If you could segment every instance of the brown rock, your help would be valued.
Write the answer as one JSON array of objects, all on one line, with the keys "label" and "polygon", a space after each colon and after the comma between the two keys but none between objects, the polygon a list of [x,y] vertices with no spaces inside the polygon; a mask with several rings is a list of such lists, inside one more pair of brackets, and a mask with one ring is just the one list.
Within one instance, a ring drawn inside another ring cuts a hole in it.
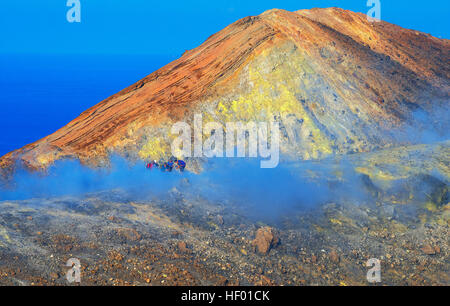
[{"label": "brown rock", "polygon": [[54,280],[58,279],[59,277],[58,273],[54,272],[52,272],[51,274],[50,272],[50,277]]},{"label": "brown rock", "polygon": [[134,229],[128,228],[118,228],[120,229],[116,229],[117,234],[122,237],[130,241],[138,241],[141,239],[141,235]]},{"label": "brown rock", "polygon": [[219,225],[223,225],[224,223],[223,217],[220,215],[218,215],[217,218],[217,222]]},{"label": "brown rock", "polygon": [[189,248],[188,250],[186,243],[183,241],[179,241],[177,245],[179,250],[184,253],[188,253],[189,252]]},{"label": "brown rock", "polygon": [[421,249],[425,254],[430,255],[434,255],[436,254],[436,250],[431,246],[428,244],[426,245],[424,245]]},{"label": "brown rock", "polygon": [[279,239],[275,230],[270,227],[263,227],[258,229],[256,233],[255,238],[252,243],[257,249],[259,253],[263,254],[267,254],[271,248],[272,248],[276,247],[279,243]]},{"label": "brown rock", "polygon": [[441,250],[439,246],[435,246],[435,249],[434,247],[436,254],[439,254]]},{"label": "brown rock", "polygon": [[340,258],[336,251],[334,250],[333,250],[329,253],[329,257],[331,261],[335,263],[339,263],[340,259]]}]

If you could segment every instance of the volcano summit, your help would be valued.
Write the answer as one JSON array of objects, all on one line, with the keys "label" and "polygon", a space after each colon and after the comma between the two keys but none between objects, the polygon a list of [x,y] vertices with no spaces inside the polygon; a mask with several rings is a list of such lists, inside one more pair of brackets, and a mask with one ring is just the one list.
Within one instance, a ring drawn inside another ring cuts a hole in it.
[{"label": "volcano summit", "polygon": [[2,157],[0,163],[4,173],[10,173],[18,163],[30,169],[44,169],[59,159],[78,159],[84,164],[102,166],[111,154],[118,154],[132,160],[151,160],[167,157],[170,153],[170,144],[175,136],[170,134],[170,127],[177,121],[191,122],[194,114],[202,114],[205,122],[258,122],[279,121],[281,130],[280,146],[282,155],[301,160],[319,159],[334,154],[366,152],[413,142],[422,142],[417,137],[424,131],[443,136],[448,131],[447,120],[450,83],[450,42],[417,31],[404,29],[386,22],[369,22],[366,15],[336,8],[290,11],[274,9],[254,17],[247,17],[236,22],[210,37],[200,46],[187,52],[180,58],[87,110],[65,126],[48,136]]}]

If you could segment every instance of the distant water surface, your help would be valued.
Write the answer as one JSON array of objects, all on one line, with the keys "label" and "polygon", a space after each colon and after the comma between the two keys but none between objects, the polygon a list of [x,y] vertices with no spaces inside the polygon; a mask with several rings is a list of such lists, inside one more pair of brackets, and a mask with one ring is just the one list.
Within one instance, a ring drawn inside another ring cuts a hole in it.
[{"label": "distant water surface", "polygon": [[60,128],[76,117],[85,110],[139,80],[175,59],[175,56],[141,56],[59,55],[0,55],[0,156],[46,136]]}]

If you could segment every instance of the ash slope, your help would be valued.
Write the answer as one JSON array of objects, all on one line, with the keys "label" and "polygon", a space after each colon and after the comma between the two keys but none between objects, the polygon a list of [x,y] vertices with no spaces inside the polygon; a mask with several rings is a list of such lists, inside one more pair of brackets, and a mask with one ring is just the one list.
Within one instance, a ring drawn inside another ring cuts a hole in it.
[{"label": "ash slope", "polygon": [[[69,258],[78,258],[82,263],[81,285],[363,285],[368,285],[366,263],[369,258],[379,258],[382,262],[382,285],[446,285],[450,283],[448,242],[450,218],[450,206],[448,194],[449,162],[450,156],[448,143],[441,143],[381,150],[377,152],[354,154],[348,157],[348,163],[338,160],[323,162],[298,162],[290,168],[296,173],[302,173],[304,181],[323,182],[333,194],[332,201],[317,201],[311,207],[310,196],[302,196],[287,209],[266,211],[276,203],[266,203],[271,192],[279,195],[301,188],[286,188],[281,194],[278,187],[264,188],[264,201],[253,197],[253,203],[241,193],[228,192],[227,196],[217,199],[217,175],[201,184],[185,178],[168,191],[155,197],[153,185],[141,188],[145,193],[138,197],[136,192],[123,188],[72,195],[0,201],[0,285],[67,285],[65,264]],[[278,243],[271,244],[264,253],[255,245],[260,230],[271,226],[271,236],[275,233]],[[349,167],[364,175],[353,177],[343,174],[349,171]]]},{"label": "ash slope", "polygon": [[[255,17],[241,19],[206,40],[201,46],[185,53],[182,57],[89,109],[55,133],[0,158],[0,165],[4,172],[10,172],[18,161],[31,169],[44,169],[58,159],[76,158],[89,165],[101,165],[112,152],[134,159],[156,159],[169,155],[171,137],[170,128],[173,123],[180,120],[191,122],[194,113],[202,113],[205,121],[256,121],[279,120],[282,128],[282,153],[304,160],[320,158],[336,153],[365,152],[411,142],[410,135],[422,130],[430,130],[439,134],[447,128],[442,111],[448,108],[450,81],[450,42],[417,31],[404,29],[386,22],[368,23],[365,15],[335,8],[296,11],[272,10]],[[419,123],[415,115],[419,113],[428,119]]]}]

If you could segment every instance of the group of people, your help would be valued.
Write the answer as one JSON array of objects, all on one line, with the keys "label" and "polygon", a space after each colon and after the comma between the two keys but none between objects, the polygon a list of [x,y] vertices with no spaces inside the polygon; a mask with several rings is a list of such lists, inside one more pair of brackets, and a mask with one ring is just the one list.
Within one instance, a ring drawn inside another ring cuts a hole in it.
[{"label": "group of people", "polygon": [[157,163],[155,159],[151,162],[147,163],[146,168],[151,170],[154,169],[159,169],[163,172],[171,172],[174,168],[179,170],[180,172],[184,172],[185,166],[186,168],[186,163],[182,160],[180,160],[176,158],[171,157],[168,162],[163,162]]}]

